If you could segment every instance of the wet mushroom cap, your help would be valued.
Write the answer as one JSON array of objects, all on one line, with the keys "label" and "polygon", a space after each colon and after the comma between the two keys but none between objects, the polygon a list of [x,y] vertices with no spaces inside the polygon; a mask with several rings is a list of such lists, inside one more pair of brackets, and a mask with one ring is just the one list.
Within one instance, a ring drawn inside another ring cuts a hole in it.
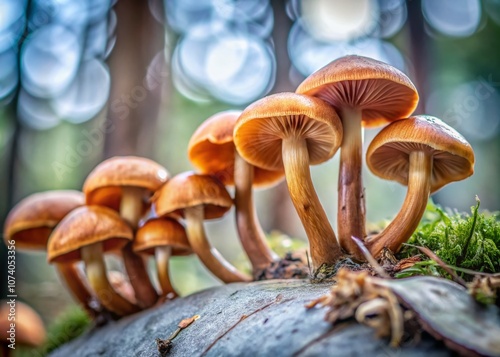
[{"label": "wet mushroom cap", "polygon": [[418,103],[418,94],[413,84],[406,75],[388,64],[366,57],[352,55],[339,58],[312,74],[299,85],[296,92],[321,98],[330,104],[338,110],[345,106],[363,109],[363,126],[368,127],[377,127],[393,120],[408,117],[415,109]]},{"label": "wet mushroom cap", "polygon": [[246,108],[237,121],[234,132],[234,140],[239,153],[246,160],[255,166],[261,167],[270,170],[283,170],[282,151],[282,141],[290,134],[298,134],[306,140],[309,157],[309,161],[311,165],[319,164],[329,159],[335,154],[342,139],[342,129],[339,117],[333,108],[320,99],[295,93],[279,93],[264,98],[255,102]]},{"label": "wet mushroom cap", "polygon": [[204,205],[204,211],[205,219],[213,219],[222,217],[232,206],[232,199],[222,183],[217,179],[210,175],[196,174],[192,172],[186,172],[175,176],[171,179],[155,194],[154,199],[157,215],[162,216],[170,214],[179,215],[184,217],[184,209],[200,205]]},{"label": "wet mushroom cap", "polygon": [[404,185],[408,185],[409,161],[409,153],[413,151],[423,151],[433,154],[433,169],[431,181],[431,194],[450,182],[462,180],[472,175],[474,170],[474,153],[470,145],[463,136],[454,129],[439,119],[431,116],[422,115],[411,117],[405,120],[397,121],[384,128],[371,143],[367,151],[366,160],[369,168],[376,175],[384,179],[396,181]]},{"label": "wet mushroom cap", "polygon": [[[16,344],[34,347],[39,346],[46,340],[46,332],[43,322],[37,312],[36,312],[29,306],[19,301],[16,301],[16,305],[15,318]],[[7,331],[10,329],[11,321],[8,320],[8,316],[10,311],[10,307],[7,303],[7,300],[0,300],[0,339],[1,343],[6,343],[8,338],[10,337]]]},{"label": "wet mushroom cap", "polygon": [[168,217],[161,218],[151,219],[138,229],[133,244],[133,248],[136,253],[140,253],[154,255],[155,252],[155,248],[167,246],[171,248],[171,252],[173,256],[181,256],[193,254],[183,225],[176,220]]},{"label": "wet mushroom cap", "polygon": [[133,239],[133,233],[131,227],[125,223],[115,211],[106,207],[96,206],[84,206],[74,210],[61,221],[54,231],[49,240],[48,245],[48,259],[49,263],[60,263],[81,261],[81,257],[80,248],[96,243],[102,243],[103,252],[121,250],[127,243]]},{"label": "wet mushroom cap", "polygon": [[[188,147],[188,154],[190,162],[202,173],[215,175],[224,185],[234,185],[234,172],[235,146],[233,140],[233,131],[236,122],[242,111],[231,110],[218,113],[212,116],[203,122],[194,133],[191,138]],[[284,171],[269,171],[255,166],[254,171],[253,186],[268,186],[280,182],[284,177]]]},{"label": "wet mushroom cap", "polygon": [[46,250],[49,237],[53,229],[69,212],[78,207],[84,205],[84,194],[78,191],[68,190],[58,190],[56,191],[50,191],[33,194],[20,201],[10,212],[5,222],[4,229],[4,240],[15,240],[17,249],[29,249]]},{"label": "wet mushroom cap", "polygon": [[118,210],[122,194],[122,187],[132,187],[143,188],[151,192],[155,191],[169,179],[169,173],[165,168],[152,160],[146,158],[130,156],[124,156],[120,157],[114,157],[102,162],[90,173],[85,181],[83,188],[86,198],[87,205],[103,205]]}]

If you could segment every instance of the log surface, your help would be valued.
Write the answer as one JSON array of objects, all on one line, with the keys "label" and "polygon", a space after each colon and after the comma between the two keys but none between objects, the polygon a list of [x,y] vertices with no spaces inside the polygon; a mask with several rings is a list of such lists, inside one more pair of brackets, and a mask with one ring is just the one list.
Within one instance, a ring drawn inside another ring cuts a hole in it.
[{"label": "log surface", "polygon": [[417,344],[394,349],[389,346],[387,340],[377,339],[371,329],[353,322],[345,322],[333,327],[323,320],[326,310],[317,308],[306,311],[304,304],[328,292],[330,285],[288,280],[250,283],[234,283],[210,289],[166,303],[160,306],[89,331],[80,338],[65,345],[52,353],[51,357],[106,356],[160,356],[155,342],[156,338],[166,339],[176,328],[180,320],[199,314],[199,319],[180,333],[173,341],[173,346],[167,356],[334,356],[452,356],[443,344],[426,336]]}]

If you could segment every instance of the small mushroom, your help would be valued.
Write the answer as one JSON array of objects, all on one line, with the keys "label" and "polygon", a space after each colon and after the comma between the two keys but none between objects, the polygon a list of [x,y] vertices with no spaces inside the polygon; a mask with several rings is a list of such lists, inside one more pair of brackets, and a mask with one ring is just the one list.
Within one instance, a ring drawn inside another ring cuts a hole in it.
[{"label": "small mushroom", "polygon": [[107,277],[105,264],[103,256],[105,252],[117,251],[133,239],[133,231],[122,218],[114,211],[108,208],[99,206],[84,206],[74,210],[61,221],[54,230],[49,239],[48,246],[48,263],[73,263],[83,260],[85,264],[85,268],[88,281],[102,305],[107,309],[120,316],[126,315],[139,311],[138,307],[120,295],[114,290]]},{"label": "small mushroom", "polygon": [[[85,193],[87,205],[98,205],[110,207],[120,212],[120,214],[135,230],[142,215],[147,207],[147,203],[151,195],[155,191],[168,180],[169,176],[168,172],[165,168],[153,161],[145,158],[130,156],[114,157],[104,161],[94,168],[85,181],[83,191]],[[150,280],[144,263],[141,258],[134,253],[130,243],[124,247],[122,252],[126,270],[136,294],[139,306],[146,308],[153,306],[159,297]]]},{"label": "small mushroom", "polygon": [[284,177],[284,171],[272,171],[253,166],[245,161],[236,151],[233,140],[233,129],[241,111],[230,110],[218,113],[212,116],[202,123],[191,137],[188,148],[188,155],[192,164],[203,173],[215,175],[224,185],[235,185],[235,213],[238,232],[242,245],[252,265],[254,273],[265,269],[280,258],[269,247],[258,219],[253,202],[252,186],[267,186],[280,182]]},{"label": "small mushroom", "polygon": [[[46,338],[46,331],[43,323],[39,315],[28,305],[19,301],[5,300],[0,300],[0,345],[3,357],[8,357],[12,355],[11,352],[20,346],[37,347],[43,344]],[[13,328],[11,324],[15,324]]]},{"label": "small mushroom", "polygon": [[318,198],[311,179],[309,166],[321,163],[331,158],[337,150],[342,140],[342,131],[340,119],[332,108],[320,99],[293,93],[281,93],[268,96],[255,102],[246,108],[238,119],[234,131],[234,142],[239,153],[243,158],[254,166],[277,171],[284,169],[290,196],[309,238],[313,272],[324,264],[334,265],[342,255],[333,230]]},{"label": "small mushroom", "polygon": [[155,256],[155,260],[158,277],[158,281],[161,287],[162,294],[160,299],[171,299],[178,296],[170,281],[169,266],[169,261],[171,256],[182,256],[192,254],[192,250],[189,243],[184,227],[176,219],[166,217],[149,220],[138,229],[133,245],[134,252],[144,254]]},{"label": "small mushroom", "polygon": [[473,174],[474,164],[474,153],[469,143],[454,129],[435,117],[422,115],[395,122],[387,126],[374,139],[367,150],[366,159],[369,168],[376,175],[382,178],[395,181],[408,186],[407,194],[401,210],[390,224],[380,234],[367,238],[366,243],[372,255],[376,257],[381,253],[384,247],[396,252],[400,249],[401,245],[409,239],[417,227],[425,210],[429,195],[435,192],[450,182],[462,180]]},{"label": "small mushroom", "polygon": [[197,174],[187,172],[175,176],[166,183],[155,195],[154,200],[158,216],[179,215],[185,218],[186,222],[187,237],[193,250],[207,268],[217,277],[225,283],[247,281],[252,280],[247,276],[241,273],[222,256],[217,249],[213,247],[207,239],[203,223],[204,219],[213,219],[222,217],[232,206],[232,199],[222,183],[213,176]]},{"label": "small mushroom", "polygon": [[338,201],[337,222],[339,241],[342,247],[358,259],[365,260],[356,244],[352,241],[351,236],[362,239],[366,236],[365,229],[365,209],[364,190],[362,182],[362,127],[377,127],[392,121],[407,117],[414,111],[418,102],[418,94],[413,84],[406,75],[390,65],[369,58],[353,55],[339,58],[312,74],[299,85],[295,92],[319,97],[334,107],[339,114],[342,121],[344,134],[341,149],[340,165],[338,187]]},{"label": "small mushroom", "polygon": [[[84,205],[84,196],[81,192],[70,190],[57,190],[55,191],[49,191],[33,194],[20,201],[9,213],[5,222],[4,229],[4,240],[6,243],[11,240],[15,242],[16,249],[23,250],[33,250],[46,251],[48,239],[54,228],[66,215],[74,209]],[[78,268],[75,264],[56,264],[56,270],[73,296],[86,310],[93,317],[96,312],[91,306],[91,302],[95,299],[89,290]]]}]

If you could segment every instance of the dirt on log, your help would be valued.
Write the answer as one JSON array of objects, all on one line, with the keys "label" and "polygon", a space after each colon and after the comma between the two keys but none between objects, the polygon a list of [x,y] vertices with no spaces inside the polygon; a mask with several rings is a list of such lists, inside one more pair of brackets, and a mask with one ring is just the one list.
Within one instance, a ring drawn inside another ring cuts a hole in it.
[{"label": "dirt on log", "polygon": [[386,340],[376,338],[372,329],[351,321],[345,322],[333,327],[324,321],[325,309],[306,309],[303,305],[328,292],[330,285],[288,280],[260,282],[246,284],[236,283],[210,289],[166,303],[158,307],[90,331],[78,339],[67,344],[52,353],[50,357],[107,356],[161,356],[155,339],[167,339],[176,329],[181,320],[197,315],[199,319],[180,332],[172,342],[171,350],[163,356],[353,356],[452,356],[442,343],[424,334],[419,342],[408,343],[400,348],[391,348]]}]

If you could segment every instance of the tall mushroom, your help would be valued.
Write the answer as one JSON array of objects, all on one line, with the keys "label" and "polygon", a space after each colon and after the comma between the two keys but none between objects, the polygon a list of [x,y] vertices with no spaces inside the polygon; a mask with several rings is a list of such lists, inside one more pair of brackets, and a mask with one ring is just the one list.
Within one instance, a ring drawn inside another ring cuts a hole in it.
[{"label": "tall mushroom", "polygon": [[[54,228],[68,213],[77,208],[84,205],[84,196],[81,192],[70,190],[57,190],[32,194],[19,202],[9,213],[4,225],[4,242],[14,241],[17,250],[33,250],[46,251],[49,237]],[[87,286],[84,278],[75,264],[56,264],[56,270],[74,298],[82,305],[91,316],[94,316],[96,312],[92,307],[92,303],[95,299],[92,295]]]},{"label": "tall mushroom", "polygon": [[337,150],[342,140],[341,122],[333,109],[320,99],[293,93],[281,93],[266,97],[253,103],[245,109],[237,121],[234,131],[234,141],[239,154],[252,165],[270,170],[285,170],[286,179],[291,198],[309,239],[313,272],[324,264],[334,265],[342,255],[334,233],[316,193],[311,180],[309,166],[321,163],[331,158]]},{"label": "tall mushroom", "polygon": [[[140,218],[147,206],[150,195],[168,180],[169,174],[165,168],[153,161],[145,158],[129,156],[111,158],[100,163],[89,175],[84,184],[83,190],[86,196],[86,204],[91,205],[100,205],[109,207],[119,211],[121,216],[136,230]],[[143,260],[133,252],[131,243],[125,246],[122,252],[126,270],[135,292],[138,303],[143,308],[151,307],[158,299],[157,293],[150,280]]]},{"label": "tall mushroom", "polygon": [[207,268],[217,277],[225,283],[249,281],[249,277],[241,273],[222,256],[217,249],[213,247],[207,239],[203,223],[204,219],[213,219],[222,217],[232,206],[232,199],[222,183],[213,176],[197,174],[187,172],[173,177],[155,194],[154,201],[156,205],[157,216],[179,215],[185,218],[186,222],[187,237],[193,250]]},{"label": "tall mushroom", "polygon": [[162,292],[161,299],[170,299],[174,298],[178,295],[171,283],[169,271],[169,262],[171,256],[182,256],[192,254],[192,250],[189,243],[184,227],[175,219],[168,217],[150,219],[139,228],[136,234],[133,245],[134,252],[142,254],[155,256],[155,260],[159,284]]},{"label": "tall mushroom", "polygon": [[[26,304],[18,301],[6,300],[0,300],[0,347],[2,352],[1,356],[6,357],[11,356],[11,352],[18,346],[38,347],[43,344],[46,338],[46,331],[42,320],[36,311]],[[14,328],[11,324],[13,323],[9,316],[15,316]],[[12,344],[13,348],[8,346]]]},{"label": "tall mushroom", "polygon": [[351,235],[361,239],[365,238],[365,207],[364,190],[362,182],[362,127],[376,127],[411,115],[418,103],[418,95],[414,86],[408,77],[400,71],[389,65],[370,58],[352,55],[343,57],[335,60],[311,75],[300,84],[295,92],[319,97],[334,107],[339,114],[342,121],[344,135],[341,148],[340,167],[338,185],[338,229],[339,241],[342,247],[361,261],[363,257],[356,244],[352,241]]},{"label": "tall mushroom", "polygon": [[379,255],[384,247],[394,252],[398,251],[401,245],[409,239],[417,227],[426,207],[429,195],[435,192],[445,185],[453,181],[463,180],[473,174],[474,166],[474,153],[469,143],[454,129],[435,117],[421,115],[392,123],[382,130],[374,139],[368,149],[366,159],[369,168],[376,175],[382,178],[395,181],[408,186],[407,194],[401,209],[393,221],[380,233],[372,237],[367,238],[366,243],[371,253],[375,257]]},{"label": "tall mushroom", "polygon": [[102,305],[107,309],[120,316],[127,315],[138,311],[138,307],[117,293],[108,280],[103,255],[107,252],[119,250],[133,239],[133,232],[126,222],[114,211],[108,208],[99,206],[84,206],[74,210],[63,219],[52,232],[48,242],[48,262],[53,263],[72,263],[84,260],[85,268],[88,281]]},{"label": "tall mushroom", "polygon": [[253,166],[244,160],[235,149],[233,138],[233,129],[241,111],[230,110],[218,113],[212,116],[202,123],[191,137],[188,147],[188,156],[192,164],[203,173],[215,175],[224,185],[235,185],[235,211],[238,233],[243,247],[249,258],[255,275],[259,275],[273,263],[279,259],[276,254],[272,251],[267,243],[265,235],[258,220],[253,201],[252,186],[266,186],[280,182],[284,176],[284,171],[272,171]]}]

